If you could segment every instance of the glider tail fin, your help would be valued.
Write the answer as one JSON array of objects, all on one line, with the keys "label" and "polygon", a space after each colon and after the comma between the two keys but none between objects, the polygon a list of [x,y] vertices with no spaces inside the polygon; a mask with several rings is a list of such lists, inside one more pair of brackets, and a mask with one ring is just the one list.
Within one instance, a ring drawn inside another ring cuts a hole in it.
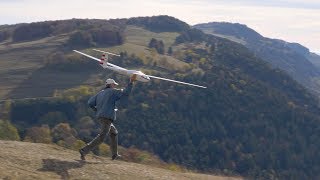
[{"label": "glider tail fin", "polygon": [[108,62],[108,55],[104,53],[103,53],[100,60],[101,60],[100,63],[102,66],[103,64]]}]

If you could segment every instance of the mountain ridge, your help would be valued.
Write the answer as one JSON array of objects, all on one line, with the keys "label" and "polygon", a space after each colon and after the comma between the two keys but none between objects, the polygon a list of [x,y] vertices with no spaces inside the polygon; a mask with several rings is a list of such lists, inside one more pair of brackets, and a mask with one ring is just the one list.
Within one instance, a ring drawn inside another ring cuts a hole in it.
[{"label": "mountain ridge", "polygon": [[320,77],[320,70],[317,66],[320,60],[320,56],[317,56],[311,52],[305,47],[298,43],[290,43],[283,40],[264,37],[252,29],[242,24],[237,23],[217,22],[213,22],[209,23],[199,24],[192,26],[202,30],[207,33],[223,37],[235,42],[241,43],[252,51],[258,56],[265,61],[270,63],[273,67],[282,69],[301,84],[303,85],[316,94],[319,95],[320,89],[320,85],[318,80]]}]

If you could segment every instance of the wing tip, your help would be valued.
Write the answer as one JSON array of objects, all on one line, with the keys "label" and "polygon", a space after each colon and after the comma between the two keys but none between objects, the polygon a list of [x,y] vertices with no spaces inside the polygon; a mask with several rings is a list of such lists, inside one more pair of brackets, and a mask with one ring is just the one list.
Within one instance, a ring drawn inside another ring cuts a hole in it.
[{"label": "wing tip", "polygon": [[198,85],[193,85],[193,86],[205,89],[207,89],[207,87]]},{"label": "wing tip", "polygon": [[192,86],[200,88],[202,88],[206,89],[207,87],[195,84],[185,82],[169,79],[160,77],[149,75],[148,76],[149,78],[153,78],[162,80],[169,81],[181,84]]}]

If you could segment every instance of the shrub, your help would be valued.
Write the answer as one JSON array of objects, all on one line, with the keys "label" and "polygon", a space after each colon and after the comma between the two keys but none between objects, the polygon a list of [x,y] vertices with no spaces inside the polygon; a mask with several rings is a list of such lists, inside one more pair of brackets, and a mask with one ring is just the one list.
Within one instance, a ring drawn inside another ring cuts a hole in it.
[{"label": "shrub", "polygon": [[38,143],[51,143],[52,141],[52,139],[50,129],[48,126],[44,126],[40,127],[34,127],[27,129],[26,135],[24,139],[24,141]]},{"label": "shrub", "polygon": [[19,135],[16,127],[12,125],[9,121],[4,120],[0,120],[0,139],[5,140],[20,140],[20,136]]}]

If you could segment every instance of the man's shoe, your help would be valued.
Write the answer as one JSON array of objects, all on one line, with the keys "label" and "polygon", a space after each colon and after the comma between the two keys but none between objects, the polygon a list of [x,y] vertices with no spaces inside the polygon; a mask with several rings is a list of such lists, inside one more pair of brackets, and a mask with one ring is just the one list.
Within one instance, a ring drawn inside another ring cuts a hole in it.
[{"label": "man's shoe", "polygon": [[84,162],[85,158],[85,154],[83,150],[81,149],[80,148],[79,152],[81,156],[80,155],[81,160],[83,160]]},{"label": "man's shoe", "polygon": [[119,159],[117,158],[121,158],[121,155],[117,154],[116,154],[112,156],[112,160]]}]

